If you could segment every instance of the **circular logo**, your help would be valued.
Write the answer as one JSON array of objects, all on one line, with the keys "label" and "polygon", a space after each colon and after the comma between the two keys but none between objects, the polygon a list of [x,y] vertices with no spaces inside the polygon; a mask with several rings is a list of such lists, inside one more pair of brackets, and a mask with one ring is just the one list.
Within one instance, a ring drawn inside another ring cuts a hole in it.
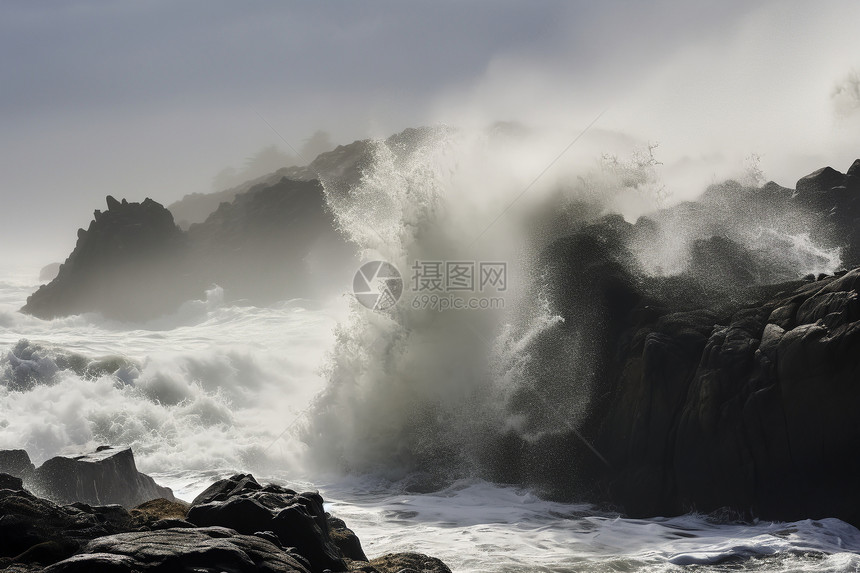
[{"label": "circular logo", "polygon": [[371,261],[361,266],[355,274],[353,284],[353,293],[358,301],[364,306],[373,310],[385,310],[395,305],[403,293],[403,280],[397,268],[386,261]]}]

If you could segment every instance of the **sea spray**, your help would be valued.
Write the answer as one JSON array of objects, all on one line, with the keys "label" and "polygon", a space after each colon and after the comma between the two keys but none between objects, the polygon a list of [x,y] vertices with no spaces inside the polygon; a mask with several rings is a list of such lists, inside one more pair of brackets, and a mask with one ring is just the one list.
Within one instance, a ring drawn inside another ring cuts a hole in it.
[{"label": "sea spray", "polygon": [[[800,207],[778,212],[745,208],[751,193],[771,193],[731,182],[712,187],[699,202],[673,205],[674,190],[662,179],[656,144],[635,148],[629,161],[611,153],[597,153],[586,137],[582,150],[551,165],[547,133],[496,128],[476,132],[444,126],[411,130],[371,144],[371,156],[358,183],[346,190],[331,185],[326,195],[342,233],[360,247],[364,261],[383,260],[400,269],[404,292],[395,306],[376,312],[353,300],[349,320],[339,325],[325,371],[327,388],[316,400],[300,432],[313,468],[400,477],[411,472],[428,472],[451,477],[479,474],[506,481],[518,481],[529,456],[554,457],[559,442],[578,439],[596,393],[604,394],[613,340],[625,325],[625,313],[636,305],[638,289],[663,288],[658,280],[639,285],[644,278],[687,277],[718,289],[796,279],[809,272],[832,272],[839,264],[838,249],[825,239],[802,234],[815,217]],[[421,294],[413,272],[420,261],[504,261],[509,281],[502,309],[437,311],[412,304]],[[744,266],[740,277],[723,276],[708,266],[715,249],[736,250]],[[559,471],[573,473],[579,461],[571,457]],[[517,461],[511,452],[535,449]]]},{"label": "sea spray", "polygon": [[146,323],[123,323],[90,314],[45,321],[15,312],[34,287],[34,275],[27,283],[1,286],[0,316],[7,316],[9,325],[0,329],[0,448],[25,448],[36,463],[61,453],[73,453],[107,443],[132,447],[142,471],[262,471],[276,467],[292,467],[296,475],[302,474],[301,447],[291,440],[276,440],[277,435],[302,415],[310,399],[323,386],[316,369],[332,339],[332,328],[344,315],[339,303],[308,310],[297,300],[262,308],[224,305],[218,288],[210,289],[206,301],[190,301],[174,314]]},{"label": "sea spray", "polygon": [[[497,447],[498,438],[513,429],[524,436],[537,431],[552,431],[560,422],[548,417],[542,400],[550,400],[565,411],[564,430],[587,408],[590,360],[578,357],[577,333],[559,333],[559,318],[553,315],[540,288],[542,264],[537,255],[552,235],[562,235],[599,213],[604,196],[587,185],[558,183],[572,180],[571,165],[530,184],[527,174],[536,157],[528,141],[493,131],[476,133],[442,127],[411,131],[374,144],[373,158],[358,185],[344,193],[330,193],[329,200],[342,231],[361,247],[365,260],[383,259],[402,270],[406,291],[397,305],[378,313],[354,302],[350,321],[340,326],[327,370],[329,386],[316,402],[301,436],[309,445],[310,460],[326,468],[399,477],[410,472],[430,472],[450,477],[483,471],[484,459]],[[507,276],[503,307],[490,310],[446,310],[419,308],[413,302],[422,295],[410,274],[419,261],[503,262]],[[531,225],[543,216],[547,201],[572,207],[561,221],[553,209],[549,225]],[[533,339],[555,347],[531,361]],[[524,212],[511,209],[526,190],[533,194],[516,206]],[[539,395],[528,395],[539,386]]]}]

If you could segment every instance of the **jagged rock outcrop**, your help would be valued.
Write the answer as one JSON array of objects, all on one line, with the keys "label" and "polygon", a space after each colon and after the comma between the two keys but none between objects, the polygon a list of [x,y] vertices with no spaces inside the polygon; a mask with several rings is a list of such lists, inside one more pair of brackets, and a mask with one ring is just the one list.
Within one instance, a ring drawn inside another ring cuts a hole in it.
[{"label": "jagged rock outcrop", "polygon": [[271,185],[261,184],[236,197],[232,203],[224,203],[203,223],[193,225],[187,233],[179,229],[167,209],[149,199],[140,204],[123,202],[108,197],[108,211],[96,211],[95,218],[86,231],[80,230],[76,248],[60,269],[57,277],[30,296],[21,311],[45,319],[93,311],[120,320],[143,321],[174,311],[185,301],[201,298],[213,284],[221,285],[228,300],[247,299],[258,305],[297,297],[326,296],[334,292],[341,292],[351,277],[355,251],[338,233],[333,216],[327,208],[322,188],[317,180],[298,181],[282,178]]},{"label": "jagged rock outcrop", "polygon": [[[170,210],[149,199],[139,204],[107,198],[108,210],[95,212],[95,218],[86,231],[80,229],[77,247],[59,270],[58,276],[31,296],[22,311],[44,319],[88,312],[99,312],[111,318],[130,321],[144,321],[176,310],[185,301],[202,298],[213,283],[223,287],[227,301],[246,300],[256,305],[300,297],[325,297],[348,290],[358,263],[356,246],[349,243],[340,233],[330,206],[340,207],[351,200],[349,193],[373,162],[378,144],[368,140],[360,140],[319,155],[308,166],[283,168],[271,174],[218,193],[188,196],[170,207],[187,232],[176,225]],[[426,139],[438,136],[439,128],[408,129],[388,138],[384,143],[396,154],[420,146]]]},{"label": "jagged rock outcrop", "polygon": [[[428,573],[450,573],[450,569],[437,559],[414,553],[390,554],[368,561],[364,555],[359,542],[343,522],[323,513],[323,499],[316,493],[299,494],[282,486],[258,484],[252,476],[245,474],[221,480],[202,493],[190,508],[184,503],[160,499],[145,503],[129,511],[119,505],[93,506],[82,503],[59,505],[20,489],[0,489],[0,567],[16,571],[84,572],[103,571],[126,573],[189,571],[223,571],[255,573],[261,571],[306,573],[328,571],[362,571],[368,573],[398,573],[408,569]],[[329,523],[345,534],[336,542],[332,539]],[[341,550],[340,545],[349,536],[348,551]],[[209,520],[227,524],[201,524]]]},{"label": "jagged rock outcrop", "polygon": [[150,500],[159,499],[175,501],[171,489],[157,485],[151,477],[138,471],[130,448],[116,448],[102,445],[95,452],[74,456],[57,456],[46,461],[37,468],[32,464],[25,450],[0,450],[0,472],[22,479],[26,487],[58,503],[73,503],[77,502],[98,505],[116,504],[129,508]]},{"label": "jagged rock outcrop", "polygon": [[[195,287],[183,280],[183,268],[187,254],[187,238],[174,223],[171,214],[159,204],[149,199],[139,203],[120,202],[108,196],[108,211],[95,211],[93,220],[87,229],[79,229],[76,247],[60,269],[56,278],[29,297],[22,311],[45,319],[74,313],[99,312],[115,318],[136,320],[158,315],[176,304],[176,300],[185,300],[197,294]],[[154,277],[170,277],[170,281],[154,280]]]},{"label": "jagged rock outcrop", "polygon": [[200,527],[215,526],[227,527],[243,534],[251,534],[257,531],[268,531],[281,546],[291,546],[309,562],[311,571],[321,573],[325,570],[344,570],[346,566],[339,549],[332,539],[321,496],[317,493],[305,493],[299,494],[292,490],[271,484],[262,487],[251,475],[239,474],[227,479],[218,481],[203,492],[193,501],[187,517],[188,521]]},{"label": "jagged rock outcrop", "polygon": [[305,182],[316,179],[326,184],[330,192],[337,191],[343,192],[360,179],[362,168],[367,165],[370,158],[370,141],[360,140],[350,144],[339,146],[331,151],[319,154],[309,165],[301,166],[284,167],[264,176],[256,178],[231,188],[211,193],[196,193],[187,195],[180,200],[168,206],[180,227],[186,230],[193,224],[202,223],[224,203],[231,203],[239,196],[253,189],[275,185],[284,178],[294,181]]},{"label": "jagged rock outcrop", "polygon": [[181,229],[186,230],[192,225],[202,223],[224,203],[232,203],[236,197],[253,189],[275,184],[284,177],[299,181],[305,181],[311,178],[304,168],[298,167],[284,167],[264,176],[253,179],[231,188],[211,193],[195,193],[186,195],[180,200],[171,204],[167,208],[173,215]]},{"label": "jagged rock outcrop", "polygon": [[[803,264],[777,234],[805,233],[819,245],[842,248],[843,260],[851,263],[858,246],[858,160],[846,176],[828,168],[803,179],[795,192],[772,184],[758,190],[728,184],[711,189],[698,204],[684,204],[629,225],[615,216],[602,219],[547,247],[541,262],[553,311],[565,318],[530,348],[534,364],[576,363],[566,369],[541,370],[540,389],[563,409],[578,386],[589,388],[587,416],[568,414],[568,422],[529,441],[507,434],[495,446],[492,473],[502,479],[533,485],[555,497],[612,501],[633,516],[675,515],[693,510],[707,512],[729,507],[741,515],[783,520],[835,517],[860,525],[860,490],[856,485],[860,459],[852,454],[860,444],[860,427],[855,414],[860,404],[860,270],[800,278]],[[658,247],[664,227],[683,222],[690,250],[684,271],[668,276],[649,274],[642,269],[642,243]],[[778,241],[762,235],[758,243],[743,242],[743,232],[757,221],[775,225]],[[516,403],[536,403],[525,387]]]},{"label": "jagged rock outcrop", "polygon": [[28,481],[36,491],[59,503],[81,502],[96,505],[117,504],[129,508],[150,500],[162,498],[173,500],[174,496],[169,488],[160,486],[149,476],[138,471],[130,448],[117,448],[102,446],[95,452],[77,456],[58,456],[50,459],[34,470]]},{"label": "jagged rock outcrop", "polygon": [[35,467],[25,450],[16,449],[14,450],[0,450],[0,473],[5,473],[23,479],[29,479],[35,469]]},{"label": "jagged rock outcrop", "polygon": [[860,459],[849,454],[860,444],[860,428],[854,413],[860,405],[860,310],[860,268],[843,275],[803,284],[788,285],[759,303],[752,301],[723,316],[702,312],[673,313],[633,325],[619,340],[617,376],[597,437],[598,448],[609,460],[610,495],[634,515],[674,514],[692,510],[708,512],[727,506],[747,514],[770,519],[793,520],[835,516],[855,524],[860,523],[860,495],[854,477],[860,469]]}]

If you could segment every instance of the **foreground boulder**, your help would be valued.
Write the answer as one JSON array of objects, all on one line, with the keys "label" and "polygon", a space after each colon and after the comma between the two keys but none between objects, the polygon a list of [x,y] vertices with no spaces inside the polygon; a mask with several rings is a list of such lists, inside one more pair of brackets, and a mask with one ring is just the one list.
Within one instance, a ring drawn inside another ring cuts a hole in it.
[{"label": "foreground boulder", "polygon": [[95,505],[116,504],[129,508],[150,500],[160,498],[175,499],[170,488],[160,486],[150,477],[138,471],[130,448],[119,449],[110,447],[100,447],[96,452],[74,457],[57,456],[48,460],[34,471],[32,480],[35,486],[49,497],[61,503],[83,502]]},{"label": "foreground boulder", "polygon": [[117,504],[129,509],[149,500],[163,498],[175,502],[172,491],[168,488],[160,486],[149,476],[138,471],[131,449],[102,446],[93,452],[76,456],[58,456],[45,461],[38,469],[34,467],[24,450],[10,450],[0,451],[0,471],[7,473],[22,479],[27,487],[58,503],[73,503],[77,502],[95,505]]},{"label": "foreground boulder", "polygon": [[135,519],[121,506],[92,507],[81,503],[61,506],[23,490],[0,489],[0,563],[37,563],[46,564],[61,560],[71,555],[92,539],[144,526],[147,519]]},{"label": "foreground boulder", "polygon": [[[119,505],[93,506],[82,503],[59,505],[20,489],[0,489],[0,567],[15,571],[85,572],[107,571],[116,573],[194,571],[227,571],[238,573],[265,571],[306,573],[352,571],[371,573],[400,573],[413,570],[425,573],[450,573],[450,569],[437,559],[415,553],[389,554],[370,561],[365,557],[359,540],[343,522],[323,512],[323,499],[316,493],[298,493],[280,486],[259,484],[251,475],[241,474],[218,482],[201,494],[193,505],[162,499],[149,501],[129,511]],[[203,525],[213,521],[220,524]]]},{"label": "foreground boulder", "polygon": [[244,534],[251,534],[257,531],[269,531],[283,546],[291,546],[309,562],[312,572],[321,573],[325,570],[343,570],[346,566],[339,549],[332,539],[322,500],[319,494],[311,492],[299,494],[292,490],[271,484],[262,487],[252,476],[240,474],[212,485],[195,499],[187,516],[188,521],[199,526],[219,526],[228,527]]},{"label": "foreground boulder", "polygon": [[125,533],[96,539],[85,546],[82,553],[48,567],[45,571],[51,573],[88,573],[94,571],[130,572],[139,571],[228,571],[236,573],[308,573],[307,564],[295,553],[276,544],[262,535],[243,535],[222,527],[184,528]]},{"label": "foreground boulder", "polygon": [[5,473],[23,479],[29,479],[35,469],[26,451],[19,449],[14,450],[0,450],[0,473]]}]

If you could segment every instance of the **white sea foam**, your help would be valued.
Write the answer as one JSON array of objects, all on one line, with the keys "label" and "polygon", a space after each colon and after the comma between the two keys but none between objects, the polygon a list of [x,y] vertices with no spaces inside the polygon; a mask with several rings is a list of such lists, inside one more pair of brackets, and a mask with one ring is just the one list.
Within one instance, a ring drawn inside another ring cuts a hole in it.
[{"label": "white sea foam", "polygon": [[[561,231],[621,203],[633,192],[637,210],[656,203],[646,195],[660,189],[658,174],[648,168],[642,188],[626,186],[616,172],[594,169],[594,162],[572,162],[525,194],[518,213],[500,218],[484,241],[481,233],[545,165],[548,150],[506,145],[495,136],[439,129],[404,147],[379,144],[362,183],[345,197],[330,197],[342,229],[372,257],[394,262],[406,276],[413,260],[506,260],[510,285],[505,312],[418,312],[401,305],[388,314],[371,312],[348,297],[330,301],[289,301],[267,309],[227,304],[216,284],[173,314],[135,325],[89,314],[45,321],[16,312],[37,286],[33,271],[5,273],[0,284],[0,448],[24,447],[37,463],[59,453],[90,448],[103,443],[133,446],[139,466],[189,500],[218,476],[244,470],[282,481],[321,486],[333,510],[357,531],[370,555],[411,549],[442,557],[458,571],[674,571],[686,566],[829,571],[857,570],[860,532],[836,519],[791,524],[730,524],[694,514],[670,519],[629,520],[585,506],[542,501],[531,492],[464,478],[431,495],[411,493],[401,480],[412,469],[435,469],[453,478],[467,476],[487,434],[512,431],[529,440],[558,426],[534,405],[525,410],[512,405],[518,392],[553,376],[565,382],[552,400],[564,404],[568,423],[576,424],[589,403],[588,357],[581,353],[576,339],[556,336],[563,323],[542,295],[541,275],[533,254]],[[840,253],[822,248],[800,233],[768,228],[744,239],[782,253],[800,273],[833,270]],[[691,235],[676,234],[680,241],[650,262],[680,273]],[[548,214],[560,215],[555,223],[534,234],[532,224]],[[554,362],[538,352],[543,344],[556,344]]]},{"label": "white sea foam", "polygon": [[[361,538],[366,552],[373,557],[391,551],[417,551],[441,557],[457,572],[582,571],[680,571],[684,564],[740,563],[741,568],[774,571],[852,571],[860,568],[860,531],[833,519],[785,524],[725,524],[694,514],[671,519],[629,520],[587,506],[544,501],[526,490],[463,479],[436,493],[412,494],[404,484],[368,477],[356,478],[308,473],[304,466],[309,452],[296,439],[293,425],[326,382],[318,368],[335,341],[331,330],[346,315],[343,304],[307,310],[295,302],[268,309],[223,306],[211,292],[208,302],[194,303],[157,324],[123,325],[90,315],[43,322],[14,312],[34,285],[25,282],[0,285],[0,300],[12,326],[0,326],[0,448],[25,447],[37,463],[55,454],[109,443],[133,446],[140,468],[176,490],[180,498],[191,499],[215,479],[233,471],[254,471],[261,480],[271,479],[301,489],[319,487],[328,501],[327,509],[346,520]],[[56,367],[57,360],[73,352],[85,358],[85,366],[107,357],[124,364],[115,374],[82,375]],[[34,384],[26,389],[10,390],[8,369],[25,359],[14,354],[27,354],[41,366]],[[508,338],[500,350],[511,358],[547,325],[539,319],[524,336]]]},{"label": "white sea foam", "polygon": [[122,324],[94,314],[44,321],[16,313],[33,285],[5,286],[0,312],[8,324],[0,329],[0,447],[25,447],[37,463],[53,455],[105,443],[132,445],[142,469],[153,471],[166,469],[253,468],[300,453],[297,444],[274,440],[307,406],[312,396],[322,388],[319,366],[332,338],[331,331],[342,311],[335,303],[321,310],[305,310],[299,302],[287,302],[270,309],[223,306],[218,289],[210,290],[205,301],[188,302],[176,314],[144,324]]}]

